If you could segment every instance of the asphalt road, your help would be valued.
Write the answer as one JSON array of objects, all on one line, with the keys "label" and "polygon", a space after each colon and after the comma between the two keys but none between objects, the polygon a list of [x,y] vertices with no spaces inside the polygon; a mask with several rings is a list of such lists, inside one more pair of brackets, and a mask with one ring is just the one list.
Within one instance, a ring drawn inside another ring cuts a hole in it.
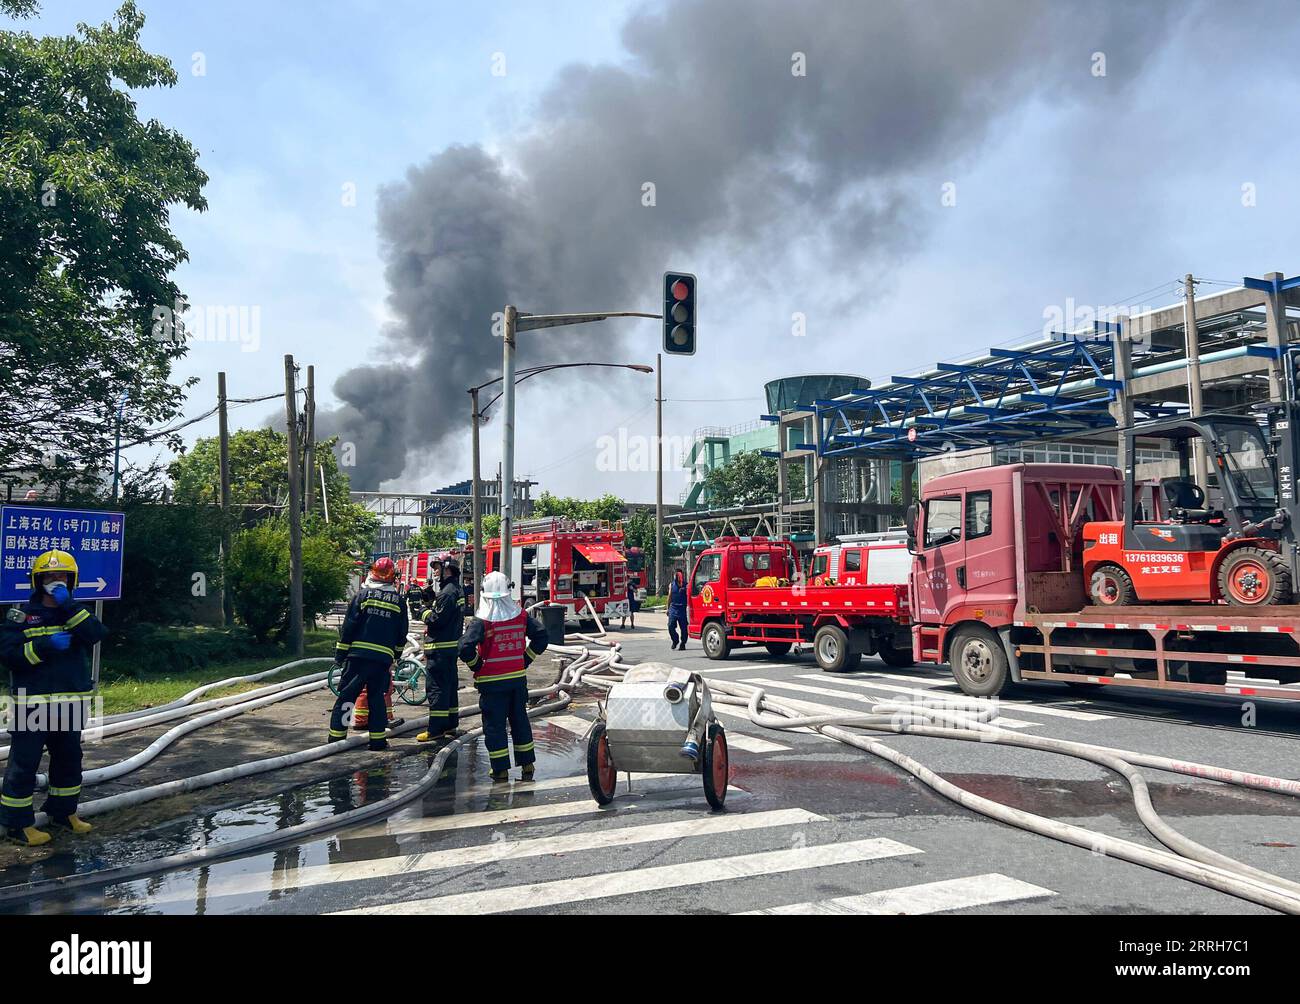
[{"label": "asphalt road", "polygon": [[[732,745],[732,783],[726,812],[710,812],[697,775],[635,778],[609,808],[599,809],[587,791],[582,736],[596,709],[583,703],[537,727],[538,781],[491,784],[481,743],[457,757],[431,795],[380,824],[265,855],[33,906],[37,912],[224,913],[454,913],[528,911],[554,913],[678,913],[807,910],[846,913],[1249,913],[1263,908],[1141,867],[990,821],[940,797],[889,763],[814,734],[766,731],[732,713],[723,716]],[[1242,727],[1242,706],[1221,700],[1119,694],[1087,699],[1060,687],[1022,689],[1001,705],[1003,725],[1020,730],[1295,778],[1300,707],[1259,704],[1254,726]],[[1121,779],[1091,764],[1060,756],[993,745],[893,736],[887,741],[963,787],[1017,807],[1153,846]],[[809,653],[772,661],[749,648],[725,662],[709,662],[693,640],[685,652],[670,653],[660,616],[649,614],[636,632],[617,633],[631,662],[667,659],[711,677],[760,682],[774,694],[845,710],[920,693],[958,693],[945,669],[891,669],[869,657],[855,674],[822,674]],[[1148,770],[1154,803],[1167,821],[1193,839],[1264,869],[1300,882],[1300,800]],[[424,771],[428,752],[416,749],[398,765],[341,775],[311,791],[232,809],[209,820],[214,841],[342,809],[399,788]]]}]

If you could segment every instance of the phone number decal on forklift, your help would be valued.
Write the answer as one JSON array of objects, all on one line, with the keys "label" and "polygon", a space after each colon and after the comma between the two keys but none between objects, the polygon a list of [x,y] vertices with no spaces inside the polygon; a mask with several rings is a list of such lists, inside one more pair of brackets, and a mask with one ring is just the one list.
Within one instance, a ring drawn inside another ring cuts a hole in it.
[{"label": "phone number decal on forklift", "polygon": [[1124,561],[1128,563],[1151,562],[1153,563],[1180,564],[1185,562],[1186,554],[1175,552],[1124,552]]}]

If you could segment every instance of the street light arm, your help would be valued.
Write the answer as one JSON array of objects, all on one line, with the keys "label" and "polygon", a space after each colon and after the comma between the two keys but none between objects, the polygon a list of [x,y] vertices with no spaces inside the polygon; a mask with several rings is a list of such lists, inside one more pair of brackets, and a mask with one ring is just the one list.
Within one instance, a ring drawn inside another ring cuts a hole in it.
[{"label": "street light arm", "polygon": [[[583,362],[581,363],[563,363],[547,364],[520,370],[515,381],[516,386],[533,376],[553,370],[569,368],[596,367],[628,369],[643,373],[654,373],[654,368],[643,364],[621,364],[597,362]],[[504,389],[484,405],[480,406],[478,414],[481,419],[488,409],[504,395]],[[499,377],[470,390],[473,392],[501,382],[503,378]]]}]

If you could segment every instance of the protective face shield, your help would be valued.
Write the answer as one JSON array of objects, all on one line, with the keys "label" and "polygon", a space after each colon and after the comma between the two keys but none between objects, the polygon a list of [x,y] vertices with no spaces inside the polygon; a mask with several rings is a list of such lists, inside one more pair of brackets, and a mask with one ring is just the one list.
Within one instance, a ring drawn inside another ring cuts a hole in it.
[{"label": "protective face shield", "polygon": [[510,593],[510,584],[502,572],[492,572],[485,576],[482,582],[479,602],[475,613],[480,619],[491,622],[499,622],[517,618],[522,609]]}]

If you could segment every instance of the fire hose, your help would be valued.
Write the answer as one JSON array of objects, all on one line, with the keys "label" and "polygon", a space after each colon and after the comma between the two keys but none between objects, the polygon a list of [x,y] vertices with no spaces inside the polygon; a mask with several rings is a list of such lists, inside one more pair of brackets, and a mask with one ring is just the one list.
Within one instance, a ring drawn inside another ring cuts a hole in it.
[{"label": "fire hose", "polygon": [[[1196,843],[1167,824],[1155,810],[1146,780],[1137,768],[1145,767],[1290,795],[1300,795],[1300,782],[1140,753],[1051,738],[1020,735],[990,724],[997,714],[996,702],[934,695],[915,702],[881,701],[868,712],[817,714],[804,701],[770,698],[762,688],[728,681],[709,680],[715,703],[742,707],[756,726],[778,730],[808,729],[887,760],[949,800],[1002,823],[1147,867],[1286,913],[1300,914],[1300,884],[1249,866]],[[1016,746],[1083,759],[1119,773],[1129,785],[1139,817],[1149,832],[1170,850],[1153,848],[1017,809],[968,791],[877,739],[847,729]],[[441,747],[425,775],[407,790],[339,815],[266,834],[144,862],[0,891],[0,904],[142,878],[149,875],[260,852],[386,816],[424,794],[439,778],[444,764],[454,751],[483,733],[479,727]],[[580,646],[552,646],[550,651],[568,660],[554,686],[529,692],[532,698],[557,698],[529,709],[533,718],[566,708],[580,685],[609,688],[632,666],[621,659],[621,645],[604,637],[579,636]],[[314,760],[355,748],[365,737],[240,765],[84,803],[83,814],[90,815]],[[389,733],[399,736],[419,726],[413,722]],[[468,717],[479,712],[475,705],[461,712]]]},{"label": "fire hose", "polygon": [[[252,837],[136,863],[0,889],[0,905],[65,894],[82,889],[132,881],[165,872],[263,852],[387,816],[422,796],[438,782],[447,759],[457,750],[483,734],[478,727],[441,746],[425,774],[409,788],[378,801],[339,814]],[[79,807],[79,814],[90,816],[318,759],[355,749],[364,737],[355,738],[278,757],[268,758],[87,802]],[[595,657],[585,649],[553,645],[556,654],[572,657],[572,662],[562,670],[560,679],[550,687],[529,691],[530,698],[556,697],[552,701],[529,708],[529,717],[539,717],[566,708],[586,675],[609,667],[618,655],[614,649]],[[415,721],[385,733],[392,738],[422,727]],[[480,714],[478,705],[462,708],[462,718]]]}]

